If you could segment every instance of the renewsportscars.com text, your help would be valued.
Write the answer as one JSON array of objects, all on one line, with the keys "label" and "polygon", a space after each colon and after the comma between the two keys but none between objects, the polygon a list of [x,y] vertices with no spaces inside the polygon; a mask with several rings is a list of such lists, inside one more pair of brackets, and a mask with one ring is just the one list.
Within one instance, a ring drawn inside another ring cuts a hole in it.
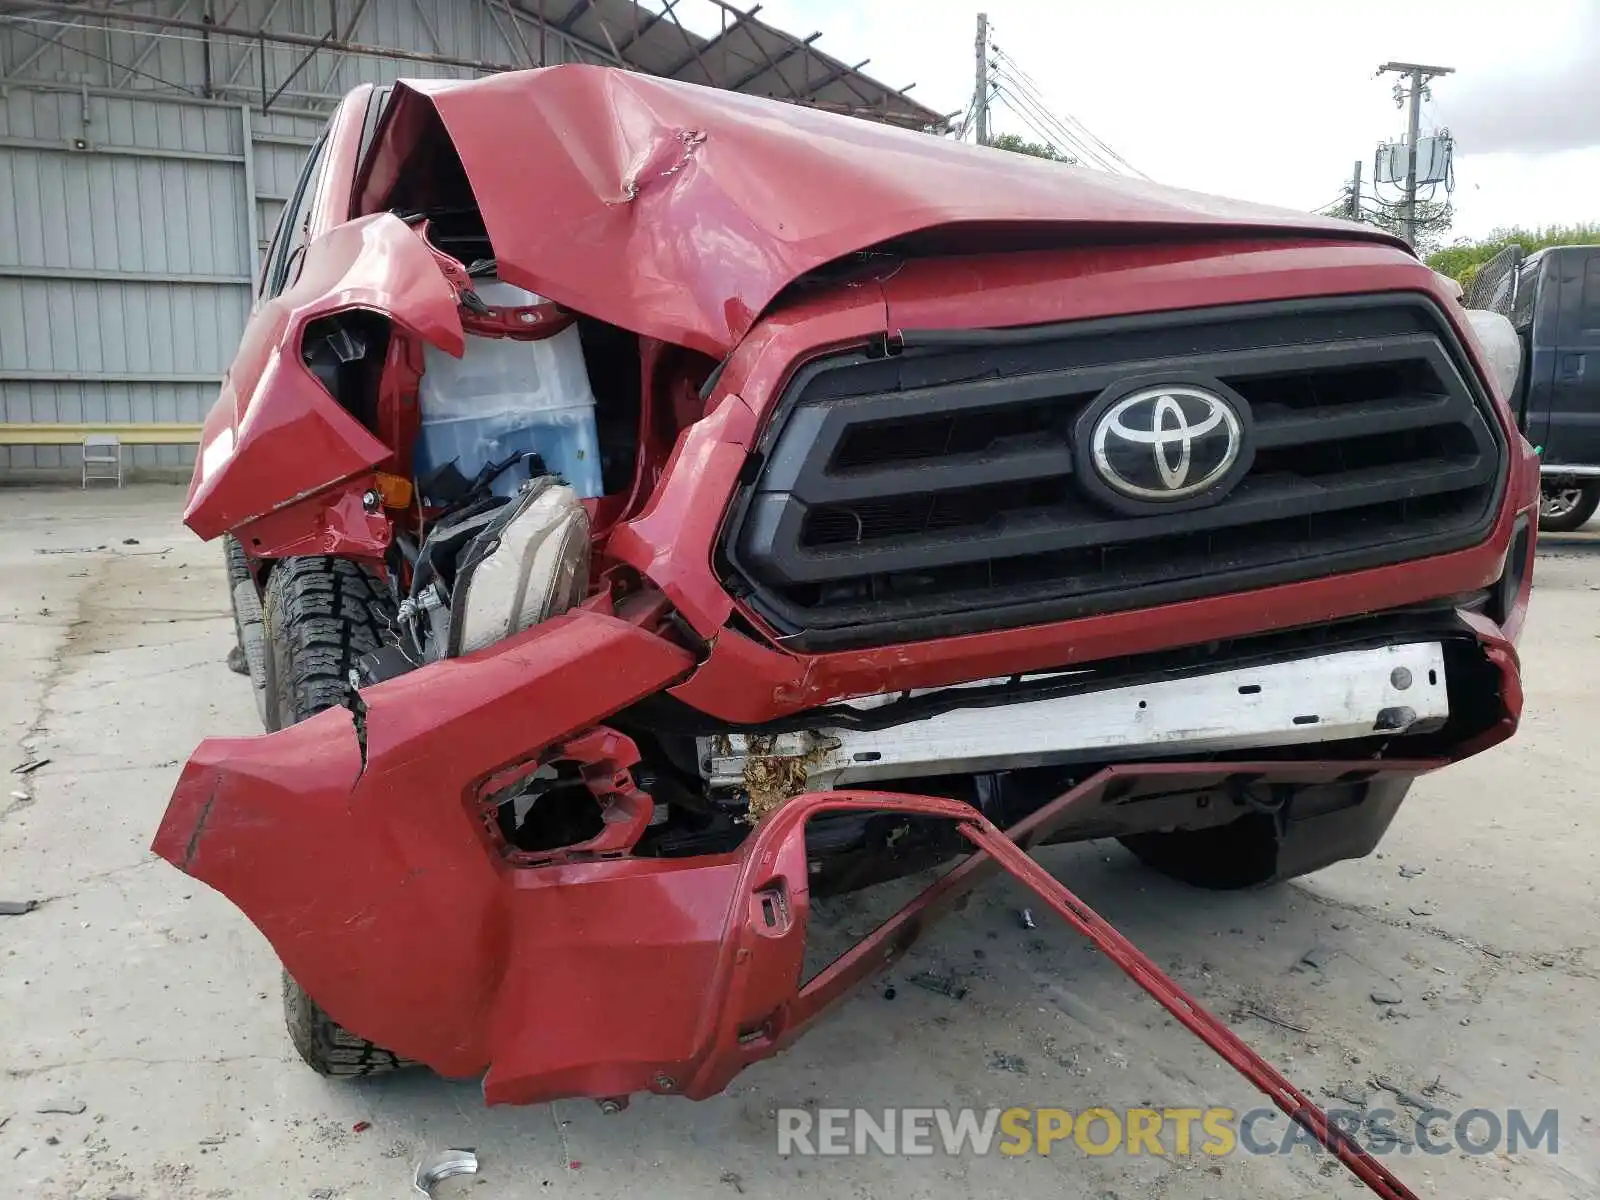
[{"label": "renewsportscars.com text", "polygon": [[[1202,1155],[1221,1157],[1240,1152],[1257,1155],[1289,1154],[1299,1146],[1326,1153],[1310,1132],[1273,1107],[1241,1111],[1225,1108],[1089,1108],[1075,1112],[1060,1108],[957,1109],[904,1107],[878,1110],[840,1108],[778,1109],[777,1140],[780,1155],[827,1156],[866,1155],[1048,1155],[1057,1151],[1090,1155]],[[1458,1112],[1435,1108],[1416,1114],[1385,1109],[1329,1109],[1329,1122],[1374,1154],[1442,1155],[1457,1152],[1477,1155],[1528,1150],[1559,1151],[1559,1117],[1555,1109],[1538,1112],[1473,1108]]]}]

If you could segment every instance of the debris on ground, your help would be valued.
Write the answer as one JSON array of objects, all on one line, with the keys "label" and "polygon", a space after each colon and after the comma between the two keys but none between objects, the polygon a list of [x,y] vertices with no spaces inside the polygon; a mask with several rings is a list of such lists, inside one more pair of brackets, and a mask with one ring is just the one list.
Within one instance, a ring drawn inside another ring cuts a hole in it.
[{"label": "debris on ground", "polygon": [[893,984],[889,984],[884,987],[883,992],[883,997],[886,1001],[896,999],[897,991]]},{"label": "debris on ground", "polygon": [[20,775],[29,775],[51,762],[51,758],[42,758],[23,762],[12,768],[10,773]]},{"label": "debris on ground", "polygon": [[1404,1146],[1410,1146],[1415,1144],[1413,1139],[1393,1126],[1388,1124],[1381,1118],[1375,1115],[1366,1118],[1363,1123],[1375,1144],[1381,1146],[1386,1142]]},{"label": "debris on ground", "polygon": [[1409,910],[1414,916],[1421,917],[1427,917],[1433,915],[1435,910],[1425,905],[1415,906],[1410,906]]},{"label": "debris on ground", "polygon": [[1273,1015],[1258,1008],[1250,1007],[1242,1010],[1239,1016],[1253,1017],[1284,1029],[1303,1034],[1311,1032],[1308,1027],[1296,1024]]},{"label": "debris on ground", "polygon": [[967,993],[966,987],[962,985],[954,974],[941,974],[931,971],[923,971],[909,977],[908,982],[920,988],[958,1000],[964,998]]},{"label": "debris on ground", "polygon": [[1022,928],[1029,930],[1037,929],[1037,925],[1029,908],[1023,908],[1019,914],[1019,920]]},{"label": "debris on ground", "polygon": [[1409,879],[1419,876],[1425,872],[1426,867],[1414,867],[1401,865],[1398,872],[1400,877]]},{"label": "debris on ground", "polygon": [[445,1150],[421,1161],[416,1167],[413,1184],[416,1193],[432,1200],[434,1187],[443,1180],[461,1175],[476,1174],[479,1168],[478,1157],[472,1149],[453,1148]]},{"label": "debris on ground", "polygon": [[1391,1094],[1403,1105],[1422,1111],[1428,1111],[1436,1106],[1430,1101],[1417,1096],[1399,1087],[1386,1077],[1382,1076],[1374,1076],[1370,1081],[1373,1087]]},{"label": "debris on ground", "polygon": [[1367,1090],[1352,1082],[1346,1082],[1338,1085],[1326,1093],[1347,1103],[1357,1110],[1364,1110],[1368,1107],[1369,1095]]},{"label": "debris on ground", "polygon": [[81,1099],[73,1097],[49,1100],[34,1110],[40,1114],[50,1114],[81,1115],[87,1110],[87,1103]]},{"label": "debris on ground", "polygon": [[358,1134],[362,1133],[371,1128],[372,1122],[365,1120],[361,1120],[352,1125],[352,1132]]},{"label": "debris on ground", "polygon": [[1321,970],[1325,965],[1338,951],[1322,946],[1313,946],[1300,957],[1297,965],[1303,965]]},{"label": "debris on ground", "polygon": [[992,1056],[990,1063],[992,1069],[1014,1073],[1023,1074],[1029,1074],[1025,1059],[1022,1056],[995,1051]]},{"label": "debris on ground", "polygon": [[122,545],[136,545],[140,544],[138,538],[129,537],[122,540]]},{"label": "debris on ground", "polygon": [[23,915],[39,907],[41,901],[34,899],[22,901],[0,900],[0,915],[10,916],[17,915]]},{"label": "debris on ground", "polygon": [[719,1182],[729,1185],[739,1194],[744,1194],[743,1177],[736,1172],[729,1170],[724,1170],[719,1177]]},{"label": "debris on ground", "polygon": [[1402,1005],[1404,998],[1399,992],[1392,989],[1380,988],[1370,992],[1370,998],[1373,1003],[1384,1006]]}]

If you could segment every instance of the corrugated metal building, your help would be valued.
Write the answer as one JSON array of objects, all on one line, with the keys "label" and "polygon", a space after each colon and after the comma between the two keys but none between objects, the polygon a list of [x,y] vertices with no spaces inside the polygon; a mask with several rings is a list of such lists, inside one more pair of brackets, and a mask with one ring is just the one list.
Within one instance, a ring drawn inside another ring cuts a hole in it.
[{"label": "corrugated metal building", "polygon": [[95,0],[88,4],[0,0],[0,471],[77,468],[79,432],[49,426],[120,424],[129,442],[173,436],[177,444],[137,444],[125,450],[129,467],[184,467],[195,449],[182,441],[210,406],[252,304],[252,278],[305,154],[340,95],[357,83],[420,77],[456,77],[570,61],[605,63],[918,127],[937,127],[940,116],[816,49],[815,41],[776,30],[722,0],[701,0],[695,31],[683,23],[689,0],[456,0]]}]

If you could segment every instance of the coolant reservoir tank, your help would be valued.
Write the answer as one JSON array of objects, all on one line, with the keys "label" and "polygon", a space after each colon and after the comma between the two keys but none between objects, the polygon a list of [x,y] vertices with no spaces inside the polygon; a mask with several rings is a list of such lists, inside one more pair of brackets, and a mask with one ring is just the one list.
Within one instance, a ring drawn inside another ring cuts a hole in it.
[{"label": "coolant reservoir tank", "polygon": [[[414,455],[416,477],[421,480],[451,461],[469,481],[486,465],[525,452],[538,452],[549,472],[563,478],[580,497],[591,498],[603,494],[594,400],[576,324],[551,336],[532,341],[467,335],[464,353],[459,359],[431,345],[424,346],[424,374],[419,384],[420,432]],[[541,303],[540,296],[503,282],[490,280],[477,283],[477,295],[490,307],[524,307]],[[509,498],[527,478],[526,472],[515,466],[495,480],[493,491]]]}]

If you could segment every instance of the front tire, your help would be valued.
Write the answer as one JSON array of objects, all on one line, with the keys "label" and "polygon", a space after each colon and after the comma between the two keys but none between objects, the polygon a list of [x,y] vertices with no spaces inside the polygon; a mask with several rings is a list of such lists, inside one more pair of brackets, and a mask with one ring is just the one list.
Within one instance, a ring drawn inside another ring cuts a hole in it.
[{"label": "front tire", "polygon": [[[379,648],[394,611],[379,578],[356,563],[332,557],[301,557],[282,560],[270,575],[262,607],[266,638],[266,722],[270,730],[282,729],[344,702],[351,670],[362,655]],[[297,1052],[314,1071],[329,1077],[359,1077],[393,1071],[414,1064],[340,1026],[284,971],[283,999],[286,1028]]]},{"label": "front tire", "polygon": [[1146,866],[1186,884],[1210,890],[1234,890],[1290,880],[1344,860],[1362,858],[1376,849],[1409,790],[1411,779],[1403,775],[1363,781],[1334,782],[1304,787],[1277,811],[1253,811],[1224,825],[1188,830],[1165,830],[1126,835],[1118,839]]},{"label": "front tire", "polygon": [[1204,829],[1134,834],[1118,838],[1145,866],[1183,883],[1208,890],[1235,890],[1265,884],[1277,878],[1277,835],[1272,818],[1264,814],[1252,814],[1229,824]]},{"label": "front tire", "polygon": [[1538,526],[1541,532],[1574,532],[1586,525],[1600,506],[1600,480],[1583,480],[1560,484],[1549,482],[1542,485]]}]

